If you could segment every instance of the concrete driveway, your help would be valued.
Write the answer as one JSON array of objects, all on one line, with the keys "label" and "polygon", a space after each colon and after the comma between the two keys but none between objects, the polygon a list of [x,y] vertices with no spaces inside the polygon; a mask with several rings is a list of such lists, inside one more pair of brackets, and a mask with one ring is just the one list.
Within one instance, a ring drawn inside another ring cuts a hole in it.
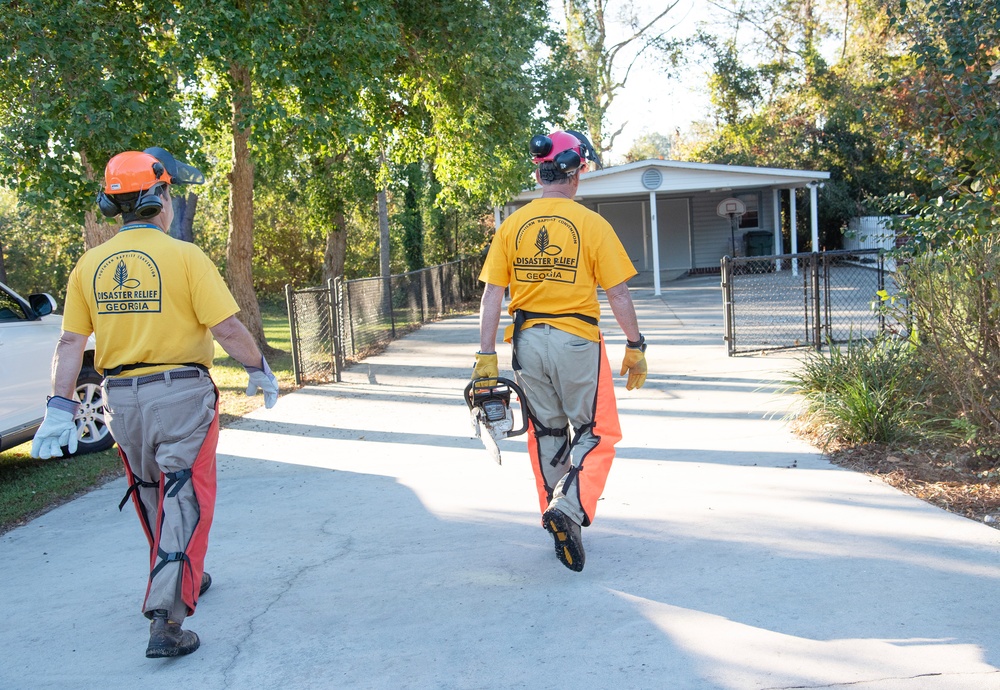
[{"label": "concrete driveway", "polygon": [[[523,437],[502,443],[503,466],[493,464],[472,432],[461,396],[479,342],[476,317],[460,317],[428,325],[347,372],[342,385],[310,386],[282,398],[273,410],[260,409],[221,434],[217,514],[207,561],[215,583],[187,625],[203,637],[200,651],[176,660],[145,660],[148,625],[139,612],[146,575],[145,545],[133,511],[117,512],[125,481],[115,481],[0,537],[0,591],[7,615],[0,631],[0,688],[439,688],[706,689],[849,688],[853,690],[979,690],[1000,688],[1000,532],[930,506],[863,475],[837,468],[789,432],[783,417],[794,403],[779,388],[796,355],[727,358],[717,277],[670,282],[661,299],[648,290],[634,291],[651,372],[645,389],[618,391],[624,436],[593,526],[584,530],[587,567],[577,574],[559,565],[541,521]],[[624,341],[606,309],[606,333],[616,373]],[[509,371],[509,348],[501,346],[501,371]]]}]

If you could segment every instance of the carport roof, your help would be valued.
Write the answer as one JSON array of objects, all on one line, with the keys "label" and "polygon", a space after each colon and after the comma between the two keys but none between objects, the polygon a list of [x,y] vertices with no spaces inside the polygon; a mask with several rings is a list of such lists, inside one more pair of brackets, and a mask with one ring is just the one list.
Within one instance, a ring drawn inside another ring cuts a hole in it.
[{"label": "carport roof", "polygon": [[[830,172],[699,163],[654,159],[649,159],[587,173],[582,176],[576,199],[634,196],[651,192],[663,193],[712,192],[754,188],[794,188],[829,179]],[[514,199],[515,203],[528,201],[541,196],[541,189],[537,187],[523,192]]]}]

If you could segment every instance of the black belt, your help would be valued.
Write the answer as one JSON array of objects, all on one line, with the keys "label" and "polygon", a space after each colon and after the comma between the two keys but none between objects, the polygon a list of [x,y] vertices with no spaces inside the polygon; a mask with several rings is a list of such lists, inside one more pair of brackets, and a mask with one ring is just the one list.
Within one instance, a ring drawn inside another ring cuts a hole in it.
[{"label": "black belt", "polygon": [[548,313],[532,312],[519,309],[514,312],[514,326],[512,336],[512,368],[516,371],[521,369],[520,364],[517,358],[517,344],[518,336],[525,322],[529,320],[538,319],[575,318],[591,325],[596,326],[600,323],[597,318],[587,315],[576,313],[550,314]]},{"label": "black belt", "polygon": [[157,373],[135,377],[110,378],[105,380],[106,387],[131,387],[135,382],[135,385],[141,385],[152,382],[165,381],[169,372],[170,380],[177,379],[197,378],[203,375],[202,371],[198,370],[184,369],[182,370]]},{"label": "black belt", "polygon": [[120,365],[111,369],[104,369],[103,373],[105,377],[116,376],[126,371],[148,367],[158,366],[193,367],[200,369],[208,373],[208,368],[204,365],[200,363],[189,362],[185,363],[158,363],[136,362],[135,363]]}]

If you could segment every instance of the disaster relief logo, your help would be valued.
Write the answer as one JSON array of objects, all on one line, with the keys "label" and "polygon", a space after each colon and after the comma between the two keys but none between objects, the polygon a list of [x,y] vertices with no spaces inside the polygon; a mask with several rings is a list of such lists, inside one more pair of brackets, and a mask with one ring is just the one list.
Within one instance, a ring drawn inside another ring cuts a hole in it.
[{"label": "disaster relief logo", "polygon": [[519,229],[515,244],[514,271],[516,280],[528,283],[539,283],[543,281],[553,281],[574,284],[576,279],[580,248],[580,241],[578,229],[567,219],[556,216],[543,216],[531,219]]},{"label": "disaster relief logo", "polygon": [[161,277],[157,266],[150,256],[140,251],[124,251],[109,256],[98,266],[94,278],[94,292],[98,314],[157,313],[161,311]]}]

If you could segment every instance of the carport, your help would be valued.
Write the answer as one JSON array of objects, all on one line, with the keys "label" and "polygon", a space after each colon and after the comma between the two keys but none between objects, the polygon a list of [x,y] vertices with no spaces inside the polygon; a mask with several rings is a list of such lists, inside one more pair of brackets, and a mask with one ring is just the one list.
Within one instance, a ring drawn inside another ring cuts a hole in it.
[{"label": "carport", "polygon": [[[830,177],[829,172],[697,163],[651,159],[589,172],[581,178],[577,201],[598,212],[613,225],[639,274],[632,285],[653,285],[656,296],[661,294],[661,283],[689,274],[719,272],[721,257],[732,254],[744,255],[747,233],[769,231],[773,237],[772,253],[799,252],[796,233],[790,231],[790,247],[784,247],[781,227],[796,215],[796,189],[809,188],[811,219],[811,249],[818,248],[817,190]],[[730,218],[718,214],[720,201],[737,199],[746,210],[733,227]],[[538,187],[520,193],[501,211],[504,217],[542,194]]]}]

